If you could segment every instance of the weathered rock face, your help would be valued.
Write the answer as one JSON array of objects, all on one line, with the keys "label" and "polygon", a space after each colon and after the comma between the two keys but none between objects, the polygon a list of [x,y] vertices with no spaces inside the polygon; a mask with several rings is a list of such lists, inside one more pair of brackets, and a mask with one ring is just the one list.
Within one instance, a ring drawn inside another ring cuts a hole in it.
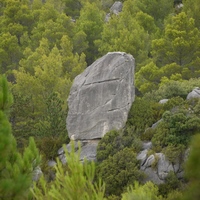
[{"label": "weathered rock face", "polygon": [[143,147],[144,147],[142,151],[138,153],[137,158],[140,162],[140,170],[142,170],[146,175],[145,182],[150,181],[154,182],[156,184],[160,184],[164,183],[167,176],[171,171],[174,172],[179,179],[183,178],[183,174],[184,174],[182,165],[187,159],[188,153],[188,149],[185,153],[185,154],[182,159],[177,158],[175,162],[170,162],[166,156],[162,153],[157,153],[149,155],[148,156],[148,151],[151,147],[152,144],[149,142],[145,143],[144,143]]},{"label": "weathered rock face", "polygon": [[134,59],[132,56],[122,52],[111,52],[96,61],[91,65],[81,74],[76,77],[72,86],[68,100],[69,111],[67,118],[67,129],[70,138],[74,140],[88,140],[101,138],[109,131],[113,129],[119,129],[124,126],[131,106],[134,99],[134,87],[133,83],[134,67]]},{"label": "weathered rock face", "polygon": [[122,10],[123,6],[123,3],[119,1],[115,1],[113,5],[112,5],[110,9],[110,13],[107,13],[105,18],[105,22],[108,22],[110,19],[112,14],[118,15]]},{"label": "weathered rock face", "polygon": [[194,98],[200,98],[200,88],[197,87],[193,89],[192,92],[190,92],[187,96],[187,100]]},{"label": "weathered rock face", "polygon": [[118,1],[115,1],[111,8],[110,7],[110,12],[115,14],[119,14],[122,10],[123,5],[122,2]]},{"label": "weathered rock face", "polygon": [[[74,141],[74,148],[75,152],[77,152],[79,148],[79,146],[81,147],[80,156],[80,161],[83,162],[85,158],[86,159],[90,161],[96,161],[96,156],[97,148],[99,141],[100,140],[86,140],[82,141]],[[65,164],[67,162],[66,159],[63,147],[61,147],[58,151],[58,155],[62,163]],[[66,148],[68,152],[71,152],[72,144],[70,143],[66,145]]]}]

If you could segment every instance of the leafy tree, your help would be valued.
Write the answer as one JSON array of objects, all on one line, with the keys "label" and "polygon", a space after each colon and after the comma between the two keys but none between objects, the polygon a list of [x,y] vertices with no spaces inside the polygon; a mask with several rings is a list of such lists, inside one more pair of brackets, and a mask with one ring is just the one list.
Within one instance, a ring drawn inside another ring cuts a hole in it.
[{"label": "leafy tree", "polygon": [[183,11],[177,15],[172,17],[166,25],[165,28],[164,35],[161,39],[157,39],[152,42],[153,49],[152,53],[156,62],[159,67],[165,66],[166,64],[175,63],[182,67],[182,78],[186,79],[197,76],[199,75],[198,68],[197,62],[200,51],[199,50],[199,33],[198,29],[194,25],[194,19],[190,18],[189,19]]},{"label": "leafy tree", "polygon": [[[80,56],[78,53],[73,53],[74,51],[74,47],[73,49],[72,41],[71,43],[69,37],[65,35],[61,39],[60,45],[61,47],[60,53],[62,57],[63,73],[64,74],[68,73],[68,78],[70,78],[72,80],[78,75],[86,68],[85,55],[84,53],[80,52]],[[78,37],[81,35],[75,35]],[[75,42],[80,42],[79,40]],[[76,39],[78,39],[77,37]]]},{"label": "leafy tree", "polygon": [[30,34],[31,31],[33,27],[34,21],[33,16],[29,7],[30,3],[30,2],[26,0],[22,1],[18,0],[5,0],[3,4],[2,13],[0,17],[0,30],[1,36],[0,40],[1,42],[0,47],[1,45],[0,52],[0,72],[3,73],[7,72],[8,70],[17,69],[18,69],[18,63],[19,61],[22,57],[22,52],[24,47],[23,44],[25,39],[24,35]]},{"label": "leafy tree", "polygon": [[59,98],[57,93],[52,93],[46,100],[46,111],[43,116],[35,126],[35,130],[34,128],[36,138],[36,142],[41,152],[44,156],[46,160],[53,159],[57,156],[57,151],[64,143],[68,143],[69,139],[67,135],[66,124],[66,119],[67,111],[63,109],[64,105],[64,101],[63,103]]},{"label": "leafy tree", "polygon": [[136,158],[136,153],[130,148],[124,148],[124,149],[118,152],[112,156],[108,157],[108,159],[104,160],[98,167],[98,174],[106,184],[106,195],[110,195],[112,194],[116,195],[120,195],[125,188],[130,185],[134,183],[134,181],[139,181],[142,179],[143,175],[141,171],[139,169],[139,162]]},{"label": "leafy tree", "polygon": [[150,63],[140,68],[140,69],[135,75],[136,77],[135,82],[136,86],[141,93],[143,94],[150,91],[157,89],[159,85],[160,80],[163,75],[163,71],[158,68],[155,63],[151,62]]},{"label": "leafy tree", "polygon": [[65,9],[64,12],[69,16],[70,16],[75,19],[79,17],[81,8],[82,8],[82,5],[80,0],[61,0],[63,1],[65,5]]},{"label": "leafy tree", "polygon": [[0,142],[0,199],[28,199],[29,194],[29,190],[31,186],[32,182],[33,174],[34,169],[38,166],[40,159],[37,148],[36,147],[33,138],[30,138],[29,142],[29,146],[25,150],[22,156],[18,151],[16,146],[16,142],[11,132],[11,127],[6,114],[9,110],[9,108],[12,102],[12,96],[9,92],[7,82],[5,77],[1,76],[0,79],[0,135],[1,133]]},{"label": "leafy tree", "polygon": [[172,145],[173,148],[177,147],[181,147],[179,145],[187,146],[190,140],[191,136],[198,132],[200,127],[199,125],[200,119],[196,115],[190,114],[189,114],[187,110],[179,107],[171,111],[166,111],[163,115],[162,120],[163,118],[163,121],[159,123],[155,130],[154,137],[153,135],[152,141],[156,149],[159,151],[164,147],[169,146],[167,145]]},{"label": "leafy tree", "polygon": [[183,0],[183,11],[187,13],[187,15],[195,20],[195,25],[199,30],[200,26],[200,16],[198,8],[198,6],[200,2],[199,0]]},{"label": "leafy tree", "polygon": [[34,21],[32,13],[30,7],[29,9],[30,3],[30,1],[26,0],[21,1],[19,0],[5,0],[5,2],[2,16],[1,17],[1,27],[0,31],[3,32],[8,32],[11,34],[16,36],[18,40],[18,43],[21,44],[21,40],[20,40],[23,34],[26,32],[30,33],[31,29],[32,30],[34,23]]},{"label": "leafy tree", "polygon": [[97,4],[95,3],[94,3],[87,2],[83,4],[83,7],[80,12],[80,16],[78,20],[76,22],[76,31],[77,33],[81,31],[83,31],[86,35],[86,40],[88,43],[88,47],[84,52],[86,56],[86,60],[88,65],[92,63],[96,58],[96,57],[94,56],[98,54],[98,50],[94,43],[95,40],[100,39],[102,30],[103,30],[104,17],[104,13],[99,8]]},{"label": "leafy tree", "polygon": [[78,153],[74,153],[74,147],[70,153],[65,149],[65,154],[67,162],[66,166],[63,165],[59,159],[57,159],[57,165],[55,166],[56,174],[55,179],[51,183],[47,183],[44,177],[40,179],[38,184],[34,182],[34,185],[31,191],[36,199],[41,199],[63,200],[67,199],[72,200],[77,200],[81,199],[86,200],[92,199],[97,200],[103,200],[104,198],[105,185],[99,180],[99,182],[93,182],[95,173],[95,166],[94,162],[89,163],[85,160],[82,164],[80,161],[80,147]]},{"label": "leafy tree", "polygon": [[[134,1],[130,0],[124,2],[123,9],[120,15],[113,15],[109,21],[109,22],[104,25],[104,28],[102,34],[102,39],[95,42],[98,47],[101,54],[105,54],[109,51],[120,51],[124,52],[129,53],[134,56],[134,57],[137,61],[138,65],[144,62],[148,59],[148,55],[150,48],[150,37],[149,35],[141,25],[145,22],[140,20],[142,19],[138,16],[138,22],[135,16],[134,5]],[[140,68],[136,68],[137,71]]]},{"label": "leafy tree", "polygon": [[137,152],[139,152],[141,149],[141,142],[138,135],[135,132],[134,128],[130,127],[132,126],[128,126],[123,130],[118,130],[120,131],[114,130],[112,130],[105,135],[98,144],[97,151],[97,161],[100,162],[101,162],[109,158],[109,156],[112,156],[121,150],[123,150],[125,147],[132,148]]},{"label": "leafy tree", "polygon": [[165,183],[163,184],[161,184],[157,187],[159,187],[159,194],[163,196],[163,197],[167,197],[169,193],[170,194],[172,192],[177,190],[180,189],[181,185],[180,179],[179,181],[175,173],[174,175],[174,172],[170,171],[166,178]]},{"label": "leafy tree", "polygon": [[143,132],[145,129],[146,128],[152,125],[158,119],[154,119],[154,115],[153,104],[148,100],[146,100],[142,98],[137,97],[132,105],[131,110],[130,110],[127,122],[127,125],[130,126],[130,125],[135,126],[135,129],[141,132]]},{"label": "leafy tree", "polygon": [[65,124],[66,111],[65,113],[62,107],[63,107],[64,102],[62,102],[59,98],[57,93],[52,93],[46,100],[46,108],[47,108],[43,119],[39,121],[38,125],[37,129],[38,128],[37,134],[45,136],[51,136],[66,135],[66,122]]},{"label": "leafy tree", "polygon": [[[23,138],[31,136],[36,134],[35,130],[38,130],[38,123],[42,123],[39,121],[46,119],[50,117],[52,121],[50,113],[46,113],[48,107],[45,101],[49,98],[51,94],[56,92],[58,94],[58,98],[62,101],[66,100],[72,83],[70,79],[68,74],[63,72],[64,71],[62,61],[62,57],[59,51],[56,47],[52,49],[52,51],[49,50],[47,40],[43,40],[40,47],[34,52],[27,48],[27,58],[21,61],[20,63],[22,66],[19,70],[14,72],[16,80],[16,84],[13,85],[13,89],[14,97],[19,101],[13,106],[12,115],[12,123],[14,131],[14,135],[18,138],[24,137]],[[55,122],[45,121],[46,132],[50,125]],[[67,105],[62,106],[62,112],[66,109]],[[23,107],[23,112],[19,111]],[[56,127],[59,132],[59,127]]]},{"label": "leafy tree", "polygon": [[163,27],[163,23],[165,19],[169,14],[173,13],[173,3],[172,1],[164,0],[156,1],[158,0],[147,1],[149,0],[138,0],[134,1],[134,9],[137,11],[141,11],[149,15],[155,19],[155,23],[158,27],[162,29]]},{"label": "leafy tree", "polygon": [[30,37],[29,47],[32,47],[32,49],[36,49],[39,45],[40,41],[44,38],[48,40],[50,49],[52,49],[56,44],[59,49],[59,47],[61,38],[65,35],[67,35],[71,37],[74,35],[74,27],[73,23],[70,18],[62,11],[62,5],[60,0],[58,1],[54,1],[48,0],[40,7],[35,5],[33,12],[34,17],[37,22],[32,31]]},{"label": "leafy tree", "polygon": [[0,73],[3,74],[5,73],[10,74],[11,70],[15,69],[18,67],[18,63],[22,55],[20,51],[20,48],[18,44],[17,38],[15,35],[11,35],[11,34],[7,32],[8,33],[1,33],[0,38]]}]

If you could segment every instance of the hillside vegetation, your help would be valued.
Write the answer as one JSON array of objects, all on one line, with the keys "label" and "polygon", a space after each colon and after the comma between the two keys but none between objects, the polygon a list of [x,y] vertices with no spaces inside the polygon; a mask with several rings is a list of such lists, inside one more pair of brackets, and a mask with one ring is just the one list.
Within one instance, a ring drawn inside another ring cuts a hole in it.
[{"label": "hillside vegetation", "polygon": [[[0,141],[0,199],[54,199],[80,199],[79,195],[73,193],[82,194],[81,199],[100,199],[121,200],[138,199],[163,199],[167,200],[184,199],[200,199],[199,187],[200,177],[199,173],[200,169],[199,147],[200,141],[200,99],[186,100],[187,94],[200,85],[200,14],[199,10],[200,0],[159,0],[123,0],[123,10],[117,15],[111,13],[109,21],[104,20],[114,0],[0,0]],[[58,149],[69,140],[66,129],[66,119],[68,108],[66,101],[74,78],[98,58],[110,51],[122,51],[133,55],[136,61],[135,76],[136,97],[129,114],[128,120],[123,130],[108,132],[99,144],[97,154],[97,164],[91,163],[79,164],[77,155],[73,155],[71,160],[66,152],[66,156],[70,160],[68,166],[62,166],[59,160],[56,169],[56,179],[52,181],[50,176],[51,170],[47,165],[47,161],[56,158]],[[165,184],[157,186],[150,182],[143,184],[144,174],[141,173],[136,155],[141,149],[142,141],[151,141],[153,145],[153,152],[164,152],[171,162],[178,157],[192,144],[190,155],[185,168],[186,173],[185,180],[179,180],[174,174],[170,174]],[[38,184],[32,184],[31,177],[39,162],[44,175]],[[161,119],[156,129],[147,129]],[[157,103],[162,99],[170,99],[164,104]]]}]

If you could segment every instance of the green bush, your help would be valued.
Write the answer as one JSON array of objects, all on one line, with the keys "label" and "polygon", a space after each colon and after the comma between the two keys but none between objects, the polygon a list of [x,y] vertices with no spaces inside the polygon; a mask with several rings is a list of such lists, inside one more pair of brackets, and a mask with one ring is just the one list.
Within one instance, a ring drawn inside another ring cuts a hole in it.
[{"label": "green bush", "polygon": [[101,162],[106,159],[110,156],[112,156],[116,153],[124,148],[123,144],[121,140],[122,140],[122,135],[121,137],[122,131],[113,130],[109,132],[108,132],[101,140],[98,145],[97,150],[97,161],[100,162]]},{"label": "green bush", "polygon": [[192,113],[191,114],[185,109],[181,109],[177,108],[177,109],[171,111],[167,111],[164,113],[162,119],[164,120],[155,128],[155,132],[153,136],[152,141],[155,149],[156,148],[160,148],[158,149],[165,147],[169,145],[177,146],[181,144],[182,145],[187,146],[190,141],[191,136],[193,135],[200,130],[200,118],[196,115]]},{"label": "green bush", "polygon": [[136,97],[135,101],[134,101],[130,110],[127,122],[127,126],[134,126],[137,131],[138,129],[141,133],[142,132],[148,127],[153,124],[156,120],[154,118],[154,110],[153,110],[151,101],[141,98]]},{"label": "green bush", "polygon": [[185,146],[181,144],[179,144],[176,146],[172,145],[174,144],[169,144],[167,147],[162,150],[162,151],[168,159],[169,161],[173,163],[178,160],[179,161],[181,161],[181,159],[183,155],[184,149],[185,151]]},{"label": "green bush", "polygon": [[112,156],[110,156],[105,160],[101,163],[99,164],[98,169],[98,176],[102,178],[106,185],[106,194],[107,196],[111,195],[115,195],[119,196],[127,186],[133,184],[135,180],[136,181],[141,181],[143,177],[143,173],[139,170],[139,162],[136,158],[136,154],[133,149],[129,148],[125,148]]},{"label": "green bush", "polygon": [[139,152],[141,149],[142,144],[138,134],[136,132],[134,128],[135,127],[128,126],[123,130],[118,130],[120,131],[114,130],[113,130],[107,133],[106,134],[101,140],[98,145],[97,150],[97,161],[100,162],[101,162],[106,159],[110,156],[114,156],[113,155],[126,147],[130,147],[134,149],[136,151],[134,152]]},{"label": "green bush", "polygon": [[175,172],[170,171],[165,180],[165,183],[164,184],[160,184],[159,187],[159,194],[163,196],[163,197],[167,197],[169,193],[170,193],[178,189],[180,189],[181,185],[181,183],[178,179],[176,175],[176,174],[173,173]]}]

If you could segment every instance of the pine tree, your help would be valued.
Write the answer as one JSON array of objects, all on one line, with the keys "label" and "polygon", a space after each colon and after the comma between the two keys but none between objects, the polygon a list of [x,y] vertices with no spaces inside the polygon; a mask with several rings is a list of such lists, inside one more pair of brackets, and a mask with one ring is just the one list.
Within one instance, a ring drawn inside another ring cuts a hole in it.
[{"label": "pine tree", "polygon": [[80,145],[79,148],[79,152],[75,154],[73,143],[72,146],[72,150],[69,155],[65,147],[65,154],[67,162],[66,166],[62,164],[58,158],[57,160],[57,164],[55,167],[56,172],[56,176],[54,180],[49,185],[43,176],[39,181],[39,185],[35,183],[32,189],[33,196],[38,200],[48,199],[55,200],[104,200],[104,195],[105,185],[101,181],[97,182],[94,182],[95,170],[95,166],[94,162],[89,163],[86,159],[83,164],[80,161]]},{"label": "pine tree", "polygon": [[36,147],[33,138],[30,138],[29,142],[29,146],[25,150],[22,156],[18,151],[16,145],[16,141],[14,137],[11,132],[11,126],[8,120],[9,109],[12,103],[12,96],[9,91],[7,82],[5,77],[1,76],[0,79],[0,199],[3,200],[7,199],[12,200],[16,200],[27,199],[30,194],[30,188],[32,183],[33,173],[34,169],[38,166],[40,159],[37,148]]}]

